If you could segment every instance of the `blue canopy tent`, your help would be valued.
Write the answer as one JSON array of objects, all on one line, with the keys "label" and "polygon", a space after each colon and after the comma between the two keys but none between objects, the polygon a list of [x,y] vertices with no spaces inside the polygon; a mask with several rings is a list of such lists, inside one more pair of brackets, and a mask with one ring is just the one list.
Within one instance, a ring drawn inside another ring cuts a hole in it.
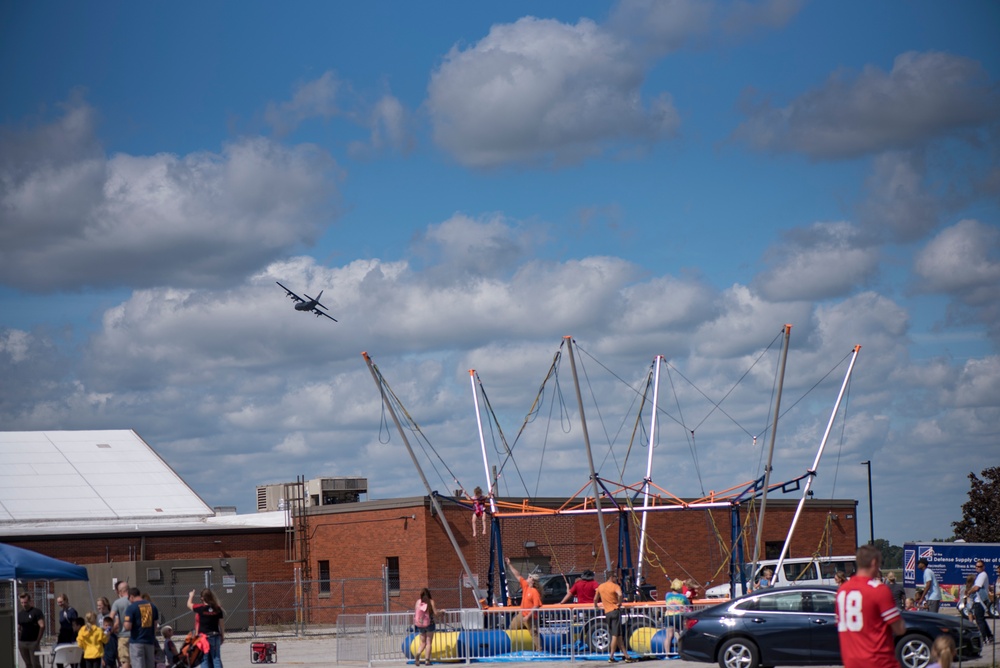
[{"label": "blue canopy tent", "polygon": [[9,580],[78,580],[87,581],[89,577],[85,567],[66,562],[25,549],[0,543],[0,579]]},{"label": "blue canopy tent", "polygon": [[[2,607],[14,611],[11,625],[0,625],[0,666],[8,663],[1,658],[5,654],[13,659],[11,665],[17,666],[18,655],[16,639],[17,635],[16,614],[18,607],[17,581],[56,580],[68,580],[89,581],[88,573],[85,567],[69,563],[28,550],[0,543],[0,581],[7,580],[11,582],[12,599]],[[10,635],[2,639],[8,633],[9,629]]]}]

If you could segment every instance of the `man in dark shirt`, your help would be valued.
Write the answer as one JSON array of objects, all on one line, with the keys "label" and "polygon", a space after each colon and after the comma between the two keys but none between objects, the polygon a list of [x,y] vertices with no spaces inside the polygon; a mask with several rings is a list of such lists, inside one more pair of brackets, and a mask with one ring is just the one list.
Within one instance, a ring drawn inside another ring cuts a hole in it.
[{"label": "man in dark shirt", "polygon": [[17,617],[18,637],[18,649],[23,661],[28,668],[42,668],[40,657],[35,654],[40,648],[41,640],[45,626],[43,614],[38,608],[34,607],[31,595],[27,593],[22,593],[19,598],[22,609],[18,611]]},{"label": "man in dark shirt", "polygon": [[134,587],[129,589],[129,596],[130,604],[124,614],[124,628],[129,634],[129,650],[132,668],[155,668],[155,649],[157,644],[156,635],[159,614],[156,607],[149,601],[142,598],[140,590]]},{"label": "man in dark shirt", "polygon": [[905,606],[905,601],[906,595],[904,586],[896,581],[895,573],[889,571],[886,581],[887,586],[892,594],[898,608],[902,610]]}]

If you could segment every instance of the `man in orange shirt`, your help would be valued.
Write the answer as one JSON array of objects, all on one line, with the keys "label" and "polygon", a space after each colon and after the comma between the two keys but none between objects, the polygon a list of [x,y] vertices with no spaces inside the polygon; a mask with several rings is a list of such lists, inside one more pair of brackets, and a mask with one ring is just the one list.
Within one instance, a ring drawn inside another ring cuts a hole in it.
[{"label": "man in orange shirt", "polygon": [[611,639],[609,649],[609,663],[616,663],[615,654],[620,642],[625,663],[635,661],[627,653],[621,620],[622,591],[618,583],[618,571],[609,571],[605,582],[598,587],[595,593],[594,604],[595,609],[602,603]]},{"label": "man in orange shirt", "polygon": [[540,652],[541,646],[538,630],[537,610],[542,607],[541,594],[538,589],[538,576],[534,574],[529,575],[528,578],[523,578],[516,568],[511,564],[510,559],[505,557],[505,562],[507,566],[520,583],[522,593],[521,610],[521,615],[513,617],[510,624],[510,630],[523,629],[528,629],[531,636],[534,650]]}]

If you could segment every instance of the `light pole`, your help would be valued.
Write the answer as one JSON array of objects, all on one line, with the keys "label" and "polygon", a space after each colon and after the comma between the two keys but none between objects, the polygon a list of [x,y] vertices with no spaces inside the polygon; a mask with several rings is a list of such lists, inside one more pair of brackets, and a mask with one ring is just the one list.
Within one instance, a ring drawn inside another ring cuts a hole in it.
[{"label": "light pole", "polygon": [[871,460],[861,462],[861,465],[867,466],[868,482],[869,519],[870,521],[870,539],[869,544],[874,545],[874,530],[873,517],[872,494]]}]

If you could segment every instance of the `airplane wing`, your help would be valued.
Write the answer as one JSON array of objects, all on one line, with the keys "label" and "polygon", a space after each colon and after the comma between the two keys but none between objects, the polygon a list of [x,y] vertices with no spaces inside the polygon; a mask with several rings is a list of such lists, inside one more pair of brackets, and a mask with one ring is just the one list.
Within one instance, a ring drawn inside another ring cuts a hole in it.
[{"label": "airplane wing", "polygon": [[286,291],[286,295],[291,299],[296,302],[304,302],[305,300],[279,282],[277,280],[276,283]]},{"label": "airplane wing", "polygon": [[338,322],[337,320],[328,314],[322,311],[317,308],[315,308],[311,311],[318,316],[324,316],[334,321],[334,322]]}]

